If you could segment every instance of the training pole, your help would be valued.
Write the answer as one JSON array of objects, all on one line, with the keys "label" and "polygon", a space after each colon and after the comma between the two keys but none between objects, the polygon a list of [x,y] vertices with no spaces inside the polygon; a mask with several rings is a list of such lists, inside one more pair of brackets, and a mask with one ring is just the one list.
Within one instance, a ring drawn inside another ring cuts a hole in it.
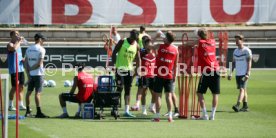
[{"label": "training pole", "polygon": [[1,103],[0,101],[1,107],[1,115],[2,119],[1,117],[2,121],[1,119],[2,123],[2,138],[6,137],[5,136],[5,134],[4,127],[5,129],[4,122],[4,114],[3,105],[2,90],[2,85],[1,80],[2,82],[1,72],[0,75],[0,97]]},{"label": "training pole", "polygon": [[18,55],[16,51],[16,138],[19,138],[19,102],[18,104],[19,100],[19,88],[18,84],[19,86],[18,81]]}]

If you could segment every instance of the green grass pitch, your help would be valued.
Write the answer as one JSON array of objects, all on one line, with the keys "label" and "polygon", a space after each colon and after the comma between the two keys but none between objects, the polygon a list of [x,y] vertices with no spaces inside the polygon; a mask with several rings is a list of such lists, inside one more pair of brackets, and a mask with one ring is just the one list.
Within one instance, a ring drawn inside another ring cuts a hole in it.
[{"label": "green grass pitch", "polygon": [[[154,123],[150,121],[153,116],[151,113],[145,117],[141,115],[141,111],[132,112],[138,117],[135,119],[122,119],[116,120],[112,117],[108,117],[104,120],[61,119],[54,118],[46,119],[41,119],[29,118],[20,121],[20,137],[25,138],[42,138],[46,137],[55,138],[75,138],[79,137],[114,138],[121,138],[125,137],[130,138],[158,138],[162,137],[166,138],[201,137],[249,137],[247,138],[258,137],[271,138],[276,137],[276,71],[266,70],[268,71],[254,70],[252,73],[248,86],[250,112],[243,112],[235,113],[231,108],[236,102],[238,91],[235,84],[235,80],[229,81],[225,78],[221,80],[221,94],[219,100],[219,104],[216,115],[215,121],[188,120],[176,119],[176,121],[169,124],[165,118],[159,123]],[[62,111],[59,105],[58,94],[69,90],[68,88],[64,88],[63,85],[64,80],[71,80],[73,75],[74,74],[62,76],[60,71],[53,77],[46,76],[47,81],[51,79],[56,81],[57,86],[53,88],[45,88],[42,94],[42,111],[46,114],[52,117],[60,115]],[[9,137],[15,137],[15,120],[9,120]],[[72,103],[67,103],[69,115],[73,116],[77,109],[77,105]],[[211,94],[209,91],[206,95],[207,109],[211,110]],[[133,105],[135,101],[135,96],[137,91],[137,87],[133,85],[132,92],[131,105]],[[166,106],[163,94],[162,111],[161,111],[163,115],[166,111]],[[34,99],[32,94],[31,108],[36,112]],[[149,103],[150,95],[148,93],[147,103]],[[110,110],[107,109],[106,114],[110,114]],[[123,112],[123,107],[120,110],[121,116]],[[25,111],[21,111],[20,114],[24,115]],[[14,112],[9,113],[14,114]]]}]

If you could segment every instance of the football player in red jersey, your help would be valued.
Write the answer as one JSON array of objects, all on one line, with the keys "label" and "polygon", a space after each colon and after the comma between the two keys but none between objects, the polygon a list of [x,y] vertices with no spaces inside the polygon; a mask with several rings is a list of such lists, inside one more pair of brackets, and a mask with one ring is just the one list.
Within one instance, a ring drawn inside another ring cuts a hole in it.
[{"label": "football player in red jersey", "polygon": [[130,108],[132,109],[130,110],[139,110],[140,108],[140,100],[142,103],[142,113],[143,115],[147,115],[146,106],[145,108],[146,103],[146,99],[147,89],[149,88],[150,91],[152,95],[151,103],[149,108],[151,112],[155,113],[154,92],[153,94],[154,76],[154,69],[156,58],[155,54],[151,48],[149,47],[153,45],[149,36],[143,36],[142,38],[142,42],[144,47],[145,48],[141,49],[140,54],[141,61],[140,72],[138,82],[138,89],[136,99],[136,104]]},{"label": "football player in red jersey", "polygon": [[[201,72],[202,75],[199,82],[198,87],[197,93],[199,102],[202,109],[202,115],[201,119],[206,120],[214,120],[215,116],[215,114],[218,102],[218,98],[220,93],[220,82],[219,65],[216,58],[216,44],[215,39],[210,38],[208,37],[208,33],[206,29],[200,29],[197,33],[199,37],[198,44],[198,67]],[[213,95],[212,108],[212,112],[210,116],[210,119],[207,113],[203,94],[205,94],[208,88],[210,89]]]},{"label": "football player in red jersey", "polygon": [[175,45],[172,44],[175,39],[175,34],[170,31],[169,31],[165,34],[158,33],[158,34],[154,39],[163,35],[163,38],[164,44],[158,44],[153,47],[158,50],[157,51],[156,64],[155,73],[156,77],[155,78],[154,86],[155,98],[156,112],[155,116],[153,120],[154,122],[158,122],[160,121],[160,117],[161,99],[163,89],[164,87],[165,91],[167,106],[169,115],[168,117],[168,121],[171,122],[173,121],[173,117],[172,108],[173,104],[172,101],[172,97],[175,85],[174,86],[176,76],[178,59],[179,56],[178,49]]},{"label": "football player in red jersey", "polygon": [[[69,93],[61,93],[59,96],[60,105],[61,105],[63,112],[64,113],[60,115],[59,118],[68,118],[69,116],[66,107],[66,101],[77,103],[83,103],[90,102],[92,99],[92,95],[94,91],[96,91],[97,86],[96,85],[94,82],[92,75],[88,74],[89,73],[84,72],[85,64],[83,63],[79,63],[76,65],[75,66],[78,72],[78,75],[74,77],[74,82],[72,87]],[[75,117],[79,117],[80,115],[80,105],[78,111],[75,115]],[[74,93],[77,87],[79,90],[77,94],[74,94]]]}]

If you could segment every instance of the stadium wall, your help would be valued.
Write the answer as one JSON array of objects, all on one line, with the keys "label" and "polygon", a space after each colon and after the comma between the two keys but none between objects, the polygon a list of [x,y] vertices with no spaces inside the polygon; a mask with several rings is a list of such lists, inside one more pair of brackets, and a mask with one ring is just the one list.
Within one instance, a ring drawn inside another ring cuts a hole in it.
[{"label": "stadium wall", "polygon": [[[62,47],[45,47],[46,49],[46,53],[44,65],[46,66],[48,64],[54,65],[53,64],[58,68],[62,68],[62,63],[69,63],[73,65],[77,62],[82,62],[86,63],[86,65],[93,67],[95,67],[100,66],[105,67],[105,65],[107,58],[106,52],[103,47],[66,47],[68,48]],[[251,48],[253,55],[253,63],[252,67],[255,68],[276,68],[276,61],[275,63],[276,55],[276,48]],[[232,54],[234,49],[233,47],[228,49],[228,64],[232,59]],[[0,56],[6,55],[6,51],[7,51],[5,47],[0,47]],[[7,61],[3,62],[2,59],[0,62],[1,68],[7,68]],[[25,53],[26,47],[22,47],[23,52],[23,56]],[[63,66],[67,68],[71,66]]]}]

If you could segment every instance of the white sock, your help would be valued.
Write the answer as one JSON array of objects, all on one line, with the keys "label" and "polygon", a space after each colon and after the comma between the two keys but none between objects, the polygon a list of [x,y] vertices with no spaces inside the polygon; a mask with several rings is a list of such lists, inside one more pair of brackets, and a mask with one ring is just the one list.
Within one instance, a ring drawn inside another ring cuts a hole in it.
[{"label": "white sock", "polygon": [[22,106],[24,106],[23,101],[19,101],[19,105]]},{"label": "white sock", "polygon": [[151,103],[150,106],[150,108],[154,108],[155,104],[156,103]]},{"label": "white sock", "polygon": [[62,107],[63,113],[67,113],[67,111],[66,107]]},{"label": "white sock", "polygon": [[144,105],[142,105],[142,112],[146,111],[146,106]]},{"label": "white sock", "polygon": [[216,109],[216,107],[212,107],[212,111],[211,116],[215,117]]},{"label": "white sock", "polygon": [[9,103],[10,108],[12,106],[13,108],[13,100],[10,100]]},{"label": "white sock", "polygon": [[168,112],[169,116],[167,117],[172,118],[174,117],[172,117],[173,115],[172,111]]},{"label": "white sock", "polygon": [[156,113],[154,116],[154,118],[160,118],[160,113]]},{"label": "white sock", "polygon": [[202,108],[202,114],[203,116],[207,115],[207,112],[206,107],[204,108]]},{"label": "white sock", "polygon": [[129,113],[129,105],[125,105],[125,113]]},{"label": "white sock", "polygon": [[136,102],[136,106],[139,107],[140,105],[140,100],[137,100]]}]

